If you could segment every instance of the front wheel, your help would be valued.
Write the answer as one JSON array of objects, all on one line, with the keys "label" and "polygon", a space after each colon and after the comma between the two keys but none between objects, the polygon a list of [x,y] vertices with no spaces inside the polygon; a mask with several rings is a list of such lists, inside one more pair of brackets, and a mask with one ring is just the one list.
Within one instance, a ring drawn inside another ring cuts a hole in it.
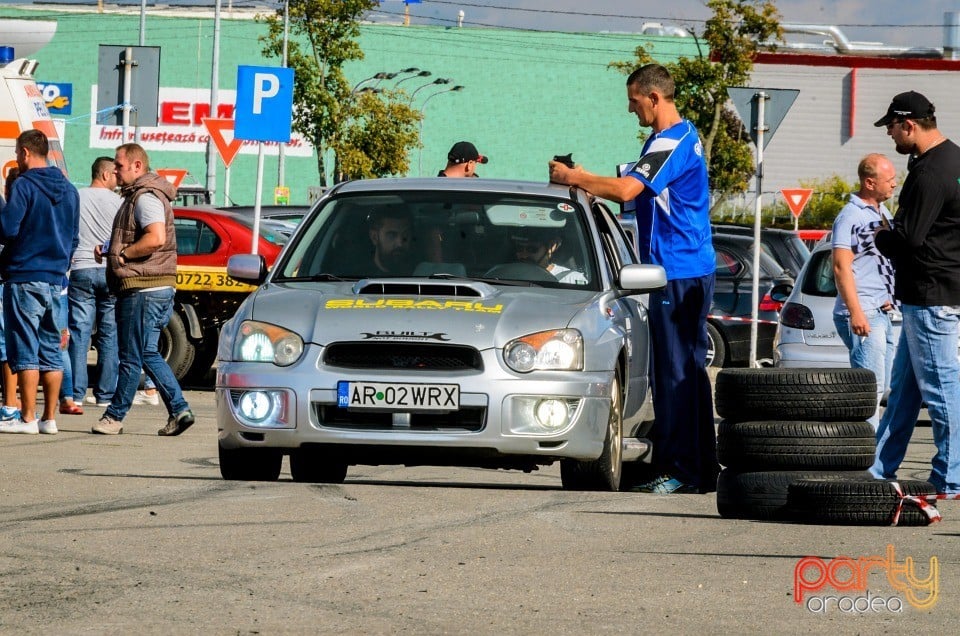
[{"label": "front wheel", "polygon": [[565,490],[619,491],[622,472],[622,401],[620,372],[616,371],[612,382],[610,406],[608,414],[605,438],[601,455],[597,460],[581,461],[567,459],[561,460],[561,482]]}]

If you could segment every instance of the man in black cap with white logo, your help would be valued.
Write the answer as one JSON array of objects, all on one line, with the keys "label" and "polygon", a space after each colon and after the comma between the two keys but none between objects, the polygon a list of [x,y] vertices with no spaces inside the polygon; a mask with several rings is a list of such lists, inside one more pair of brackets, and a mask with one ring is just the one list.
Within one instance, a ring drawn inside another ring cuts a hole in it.
[{"label": "man in black cap with white logo", "polygon": [[960,331],[960,147],[938,131],[934,105],[922,94],[912,91],[896,94],[886,113],[874,126],[885,127],[900,154],[909,155],[908,174],[901,191],[893,226],[876,232],[876,247],[895,264],[895,298],[901,303],[902,328],[891,374],[891,393],[877,432],[877,455],[870,472],[878,479],[895,479],[914,429],[922,403],[926,403],[936,448],[929,480],[941,494],[960,494],[960,365],[957,354]]},{"label": "man in black cap with white logo", "polygon": [[465,141],[461,141],[454,144],[448,154],[448,162],[446,168],[438,173],[437,177],[478,177],[475,171],[477,163],[484,164],[488,163],[488,157],[480,154],[472,143]]}]

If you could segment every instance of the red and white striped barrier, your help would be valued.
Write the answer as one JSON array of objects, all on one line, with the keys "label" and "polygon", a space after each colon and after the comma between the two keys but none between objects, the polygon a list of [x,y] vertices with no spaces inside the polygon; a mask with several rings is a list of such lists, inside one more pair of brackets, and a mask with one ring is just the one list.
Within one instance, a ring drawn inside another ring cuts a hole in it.
[{"label": "red and white striped barrier", "polygon": [[[752,318],[735,317],[720,315],[709,315],[706,317],[710,320],[725,321],[744,322],[748,323],[752,322]],[[770,320],[758,319],[757,324],[768,324],[775,325],[779,322]]]}]

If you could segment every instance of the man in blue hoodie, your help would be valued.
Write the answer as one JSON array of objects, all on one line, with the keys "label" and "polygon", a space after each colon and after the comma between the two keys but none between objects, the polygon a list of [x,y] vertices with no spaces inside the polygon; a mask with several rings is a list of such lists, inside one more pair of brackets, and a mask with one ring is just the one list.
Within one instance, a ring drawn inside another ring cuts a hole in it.
[{"label": "man in blue hoodie", "polygon": [[[62,361],[60,349],[60,331],[56,318],[62,283],[78,241],[79,221],[79,199],[77,190],[57,167],[48,165],[49,144],[44,134],[36,129],[22,132],[16,141],[16,154],[20,175],[13,184],[9,200],[0,217],[0,241],[5,245],[0,257],[0,271],[5,282],[3,293],[3,309],[6,326],[8,358],[11,369],[18,377],[21,395],[21,413],[19,418],[0,423],[0,433],[56,434],[55,416],[62,377]],[[41,419],[36,416],[37,388],[42,383],[44,393],[44,411]]]}]

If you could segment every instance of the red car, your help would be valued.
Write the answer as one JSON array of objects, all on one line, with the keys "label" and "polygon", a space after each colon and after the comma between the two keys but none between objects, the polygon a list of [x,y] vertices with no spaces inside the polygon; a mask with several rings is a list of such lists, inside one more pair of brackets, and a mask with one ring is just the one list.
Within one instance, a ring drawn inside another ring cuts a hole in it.
[{"label": "red car", "polygon": [[[226,273],[227,260],[231,255],[251,252],[253,229],[253,215],[220,210],[209,207],[175,207],[174,211],[178,253],[177,286],[174,312],[168,325],[161,334],[159,349],[178,379],[191,381],[202,380],[215,361],[220,325],[231,317],[241,302],[255,287],[229,279]],[[296,225],[287,220],[281,221],[264,217],[261,221],[257,253],[262,255],[271,267]]]}]

